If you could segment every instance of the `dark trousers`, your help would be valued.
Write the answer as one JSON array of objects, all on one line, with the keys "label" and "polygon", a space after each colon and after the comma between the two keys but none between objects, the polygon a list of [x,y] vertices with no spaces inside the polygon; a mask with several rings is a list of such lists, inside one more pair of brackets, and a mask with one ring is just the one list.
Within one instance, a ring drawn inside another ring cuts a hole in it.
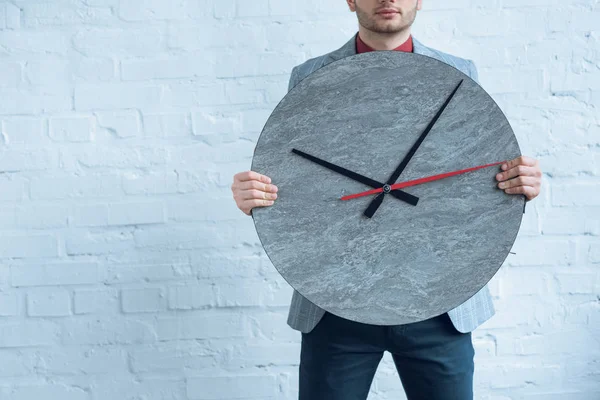
[{"label": "dark trousers", "polygon": [[473,400],[474,350],[470,333],[462,333],[456,330],[446,313],[427,320],[405,325],[381,326],[360,323],[348,320],[327,312],[310,333],[302,333],[301,356],[299,371],[299,400],[363,400],[367,398],[374,375],[385,350],[391,353],[408,400]]}]

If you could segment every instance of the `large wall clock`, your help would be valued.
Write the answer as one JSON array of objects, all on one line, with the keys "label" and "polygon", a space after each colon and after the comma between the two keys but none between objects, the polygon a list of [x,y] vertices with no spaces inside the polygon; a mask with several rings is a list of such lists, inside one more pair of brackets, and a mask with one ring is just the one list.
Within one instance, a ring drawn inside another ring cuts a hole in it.
[{"label": "large wall clock", "polygon": [[253,209],[252,216],[260,240],[271,262],[288,283],[311,302],[335,315],[358,322],[380,325],[406,324],[437,316],[461,304],[482,288],[503,264],[517,236],[524,209],[525,196],[507,194],[497,187],[495,176],[500,170],[500,163],[521,156],[517,140],[503,112],[481,86],[454,67],[424,55],[390,51],[377,51],[350,56],[319,69],[300,82],[278,104],[264,126],[254,152],[251,169],[270,177],[279,188],[278,198],[272,206]]}]

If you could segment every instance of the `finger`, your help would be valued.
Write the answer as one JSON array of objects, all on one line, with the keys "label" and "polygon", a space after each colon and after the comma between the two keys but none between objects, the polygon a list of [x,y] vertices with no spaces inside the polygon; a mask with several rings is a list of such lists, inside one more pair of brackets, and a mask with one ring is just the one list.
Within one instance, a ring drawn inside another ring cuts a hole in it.
[{"label": "finger", "polygon": [[531,199],[537,196],[537,192],[535,188],[530,186],[519,186],[511,188],[505,189],[505,193],[510,194],[523,194],[525,195],[527,199]]},{"label": "finger", "polygon": [[500,189],[504,189],[516,187],[524,185],[534,187],[538,184],[536,178],[527,176],[518,176],[518,177],[502,182],[497,185]]},{"label": "finger", "polygon": [[234,179],[235,178],[240,182],[242,182],[252,180],[256,180],[265,183],[271,183],[271,179],[267,176],[256,172],[254,171],[245,171],[235,175]]},{"label": "finger", "polygon": [[250,210],[256,207],[264,207],[269,206],[274,204],[274,200],[264,200],[256,199],[252,200],[245,201],[242,206],[246,209],[250,209]]},{"label": "finger", "polygon": [[520,156],[516,158],[508,161],[506,163],[502,164],[501,169],[505,171],[514,167],[518,165],[532,166],[536,165],[536,160],[530,157],[526,156]]},{"label": "finger", "polygon": [[496,174],[496,179],[499,181],[504,181],[511,178],[518,176],[538,176],[537,168],[529,166],[522,165],[518,165],[506,171]]},{"label": "finger", "polygon": [[240,190],[247,190],[254,189],[274,193],[278,191],[278,189],[276,185],[264,183],[260,181],[254,180],[244,181],[239,183],[238,188]]},{"label": "finger", "polygon": [[238,193],[238,198],[244,201],[247,200],[259,199],[260,200],[274,200],[278,197],[276,193],[266,192],[261,190],[253,189],[243,190]]}]

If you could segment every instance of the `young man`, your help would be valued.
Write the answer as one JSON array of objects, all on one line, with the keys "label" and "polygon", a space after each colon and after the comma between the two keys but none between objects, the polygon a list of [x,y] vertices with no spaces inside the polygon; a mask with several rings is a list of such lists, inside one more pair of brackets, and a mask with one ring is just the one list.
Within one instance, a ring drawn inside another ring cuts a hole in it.
[{"label": "young man", "polygon": [[[473,398],[474,350],[470,332],[494,314],[494,309],[487,285],[471,298],[458,307],[442,315],[416,323],[393,326],[379,326],[359,323],[341,318],[318,307],[294,291],[287,324],[302,333],[299,392],[299,400],[366,400],[373,378],[385,350],[390,352],[409,400],[468,400]],[[411,26],[422,5],[422,0],[346,0],[348,6],[358,17],[359,31],[341,48],[331,53],[311,59],[293,68],[288,90],[316,70],[336,60],[366,51],[387,50],[408,51],[430,56],[455,67],[477,81],[477,72],[473,62],[426,47],[411,36]],[[502,172],[497,174],[498,187],[510,194],[524,194],[528,202],[539,195],[541,183],[541,172],[538,161],[530,157],[521,156],[501,166]],[[277,188],[268,177],[251,171],[235,174],[231,188],[237,205],[245,214],[250,215],[252,208],[272,205],[277,197]]]}]

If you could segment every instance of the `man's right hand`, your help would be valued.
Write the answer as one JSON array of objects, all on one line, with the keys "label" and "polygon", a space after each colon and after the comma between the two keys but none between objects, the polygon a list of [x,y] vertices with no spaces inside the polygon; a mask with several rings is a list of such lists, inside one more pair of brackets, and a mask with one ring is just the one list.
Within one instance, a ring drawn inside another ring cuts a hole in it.
[{"label": "man's right hand", "polygon": [[272,205],[277,197],[276,193],[278,189],[275,185],[271,184],[271,178],[253,171],[245,171],[235,174],[231,189],[233,193],[233,197],[239,209],[247,215],[251,215],[251,212],[254,207],[262,207]]}]

